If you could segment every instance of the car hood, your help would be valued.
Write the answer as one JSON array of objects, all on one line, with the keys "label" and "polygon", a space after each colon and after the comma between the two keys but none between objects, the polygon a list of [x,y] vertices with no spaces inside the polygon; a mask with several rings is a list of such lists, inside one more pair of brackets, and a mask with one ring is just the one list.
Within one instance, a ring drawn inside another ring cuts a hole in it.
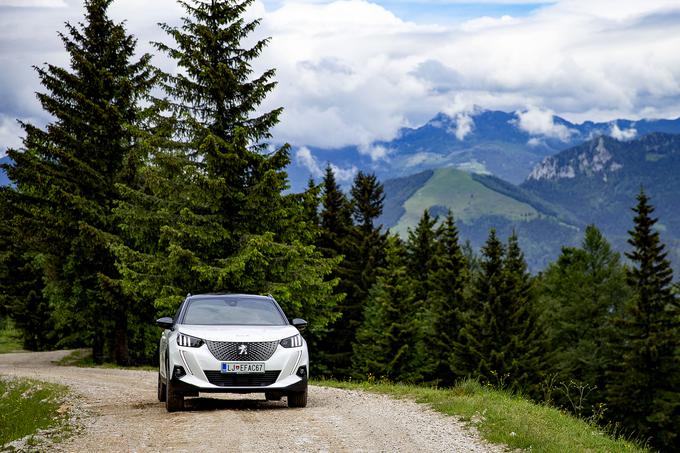
[{"label": "car hood", "polygon": [[240,342],[250,342],[273,341],[280,340],[300,333],[294,326],[216,326],[194,325],[179,325],[178,331],[185,334],[206,340],[217,341]]}]

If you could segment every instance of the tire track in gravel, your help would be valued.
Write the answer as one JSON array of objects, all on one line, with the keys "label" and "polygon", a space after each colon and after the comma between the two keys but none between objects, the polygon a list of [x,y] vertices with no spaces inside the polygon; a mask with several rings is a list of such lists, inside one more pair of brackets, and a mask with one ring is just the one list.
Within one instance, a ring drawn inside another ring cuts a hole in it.
[{"label": "tire track in gravel", "polygon": [[236,452],[240,453],[287,452],[502,452],[504,447],[486,443],[473,431],[454,418],[444,416],[416,403],[363,392],[310,386],[308,407],[301,409],[288,409],[284,400],[277,402],[266,402],[261,394],[241,395],[218,395],[187,399],[186,411],[169,414],[156,397],[156,372],[146,371],[56,366],[51,362],[65,356],[65,351],[35,353],[17,353],[0,355],[0,374],[25,377],[64,384],[70,387],[75,395],[70,402],[82,416],[83,431],[55,447],[56,451],[77,452]]}]

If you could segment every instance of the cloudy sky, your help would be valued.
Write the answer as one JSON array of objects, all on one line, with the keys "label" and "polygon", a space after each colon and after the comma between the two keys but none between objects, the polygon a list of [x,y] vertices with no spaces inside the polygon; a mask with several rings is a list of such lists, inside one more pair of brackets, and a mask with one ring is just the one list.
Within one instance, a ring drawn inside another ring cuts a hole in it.
[{"label": "cloudy sky", "polygon": [[[558,114],[572,121],[676,117],[680,115],[680,6],[679,0],[560,0],[549,2],[526,0],[379,0],[255,0],[249,15],[262,18],[259,36],[272,36],[272,42],[255,66],[259,69],[276,67],[279,85],[264,107],[284,106],[285,112],[275,132],[277,139],[301,146],[339,147],[352,144],[368,147],[373,140],[393,138],[400,127],[420,125],[439,112],[462,116],[476,106],[509,111],[518,110],[551,128],[550,113]],[[68,63],[57,35],[65,21],[78,22],[82,16],[81,0],[0,0],[0,156],[6,146],[18,146],[20,133],[16,118],[43,124],[50,119],[41,110],[33,93],[40,88],[31,66],[48,62],[64,65]],[[140,50],[150,50],[149,41],[165,39],[155,24],[160,21],[176,23],[182,12],[173,0],[115,0],[111,13],[117,19],[126,19],[128,31],[139,37]],[[169,69],[169,63],[156,56],[155,63]]]}]

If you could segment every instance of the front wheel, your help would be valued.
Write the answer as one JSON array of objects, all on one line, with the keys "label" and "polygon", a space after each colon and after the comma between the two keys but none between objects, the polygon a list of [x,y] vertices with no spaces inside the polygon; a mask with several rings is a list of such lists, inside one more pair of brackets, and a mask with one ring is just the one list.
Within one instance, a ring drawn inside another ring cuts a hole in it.
[{"label": "front wheel", "polygon": [[184,395],[176,391],[175,386],[172,382],[170,373],[168,370],[167,376],[167,380],[165,384],[165,390],[166,388],[165,397],[166,410],[169,412],[181,411],[184,407]]},{"label": "front wheel", "polygon": [[165,402],[166,398],[166,385],[165,385],[161,376],[160,371],[158,374],[158,400],[161,402]]},{"label": "front wheel", "polygon": [[287,399],[288,407],[293,408],[299,408],[306,407],[307,403],[307,397],[308,393],[306,388],[303,392],[293,392],[288,394]]}]

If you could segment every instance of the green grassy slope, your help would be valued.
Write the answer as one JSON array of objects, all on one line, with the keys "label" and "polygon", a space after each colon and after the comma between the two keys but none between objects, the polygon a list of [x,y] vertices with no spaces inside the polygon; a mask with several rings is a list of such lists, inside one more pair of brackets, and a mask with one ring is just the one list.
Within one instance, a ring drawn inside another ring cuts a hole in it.
[{"label": "green grassy slope", "polygon": [[434,214],[444,214],[449,208],[453,211],[455,218],[459,221],[470,223],[479,218],[491,214],[503,217],[512,221],[530,221],[538,218],[542,215],[535,207],[492,189],[481,183],[470,174],[453,168],[443,168],[435,171],[433,176],[403,204],[405,211],[391,230],[405,237],[408,228],[414,228],[425,209],[433,208]]},{"label": "green grassy slope", "polygon": [[20,337],[20,332],[14,325],[10,319],[0,318],[0,353],[18,352],[22,350],[22,347]]},{"label": "green grassy slope", "polygon": [[649,451],[637,444],[626,440],[613,438],[596,425],[574,417],[555,408],[534,403],[524,398],[509,393],[482,386],[475,381],[465,381],[450,389],[439,389],[410,385],[365,383],[355,383],[332,381],[319,381],[314,384],[340,388],[359,389],[386,394],[400,398],[408,398],[430,406],[436,411],[461,418],[477,429],[485,440],[524,451],[557,453],[570,452],[642,452]]},{"label": "green grassy slope", "polygon": [[[5,451],[9,442],[33,435],[41,431],[56,429],[60,433],[68,433],[67,422],[67,412],[61,404],[68,389],[64,386],[27,379],[0,378],[0,450]],[[27,446],[33,445],[29,439]],[[42,451],[39,447],[33,451]]]}]

